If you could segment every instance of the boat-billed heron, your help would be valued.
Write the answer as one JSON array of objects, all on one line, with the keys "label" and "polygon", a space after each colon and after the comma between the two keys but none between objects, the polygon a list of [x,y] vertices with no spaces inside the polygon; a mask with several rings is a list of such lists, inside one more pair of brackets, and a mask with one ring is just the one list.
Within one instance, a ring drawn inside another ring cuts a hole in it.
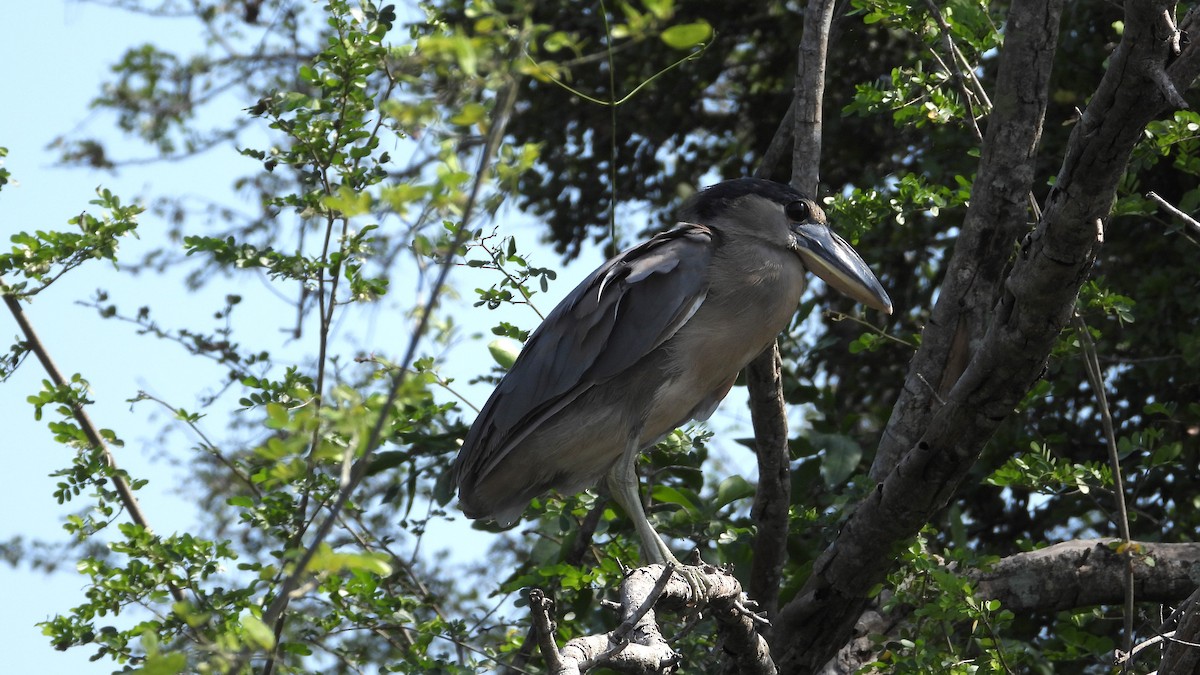
[{"label": "boat-billed heron", "polygon": [[594,271],[546,317],[488,400],[467,435],[453,467],[461,508],[469,518],[492,518],[505,525],[515,521],[532,499],[552,489],[571,494],[596,484],[606,475],[612,495],[636,525],[645,556],[652,562],[678,562],[647,519],[640,500],[635,465],[640,453],[686,421],[707,419],[730,390],[739,372],[786,328],[806,288],[805,272],[810,270],[840,292],[870,307],[891,313],[891,300],[866,264],[848,243],[830,230],[820,206],[785,184],[745,177],[720,183],[695,194],[681,208],[679,225],[621,253]]}]

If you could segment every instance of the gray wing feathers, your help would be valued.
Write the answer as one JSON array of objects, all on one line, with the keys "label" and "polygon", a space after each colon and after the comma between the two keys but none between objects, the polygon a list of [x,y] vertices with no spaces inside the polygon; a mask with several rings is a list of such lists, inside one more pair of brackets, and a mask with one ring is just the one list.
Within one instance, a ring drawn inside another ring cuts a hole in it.
[{"label": "gray wing feathers", "polygon": [[462,487],[464,478],[485,476],[511,449],[546,420],[591,387],[622,372],[671,337],[696,312],[706,296],[708,286],[707,269],[712,249],[712,232],[696,224],[682,224],[614,257],[586,278],[550,314],[529,339],[515,363],[488,400],[466,438],[454,467],[455,481]]}]

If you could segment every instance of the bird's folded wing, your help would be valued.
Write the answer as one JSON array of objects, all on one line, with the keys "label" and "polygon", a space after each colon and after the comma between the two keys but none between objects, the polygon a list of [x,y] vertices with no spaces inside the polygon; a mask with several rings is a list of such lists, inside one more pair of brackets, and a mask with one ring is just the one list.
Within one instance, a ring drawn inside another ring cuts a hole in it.
[{"label": "bird's folded wing", "polygon": [[620,374],[671,337],[700,308],[708,289],[707,267],[712,255],[713,233],[705,226],[684,223],[618,255],[587,277],[549,315],[529,339],[516,362],[485,405],[466,438],[455,465],[457,483],[466,472],[481,478],[536,427],[590,388]]}]

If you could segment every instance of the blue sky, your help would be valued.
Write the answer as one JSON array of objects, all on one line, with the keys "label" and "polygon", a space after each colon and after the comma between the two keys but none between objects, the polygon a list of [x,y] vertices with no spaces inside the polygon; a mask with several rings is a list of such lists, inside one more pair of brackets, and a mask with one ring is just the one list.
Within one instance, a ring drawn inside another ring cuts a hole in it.
[{"label": "blue sky", "polygon": [[[85,209],[99,184],[129,196],[146,193],[156,178],[151,167],[116,175],[55,167],[54,153],[45,147],[56,137],[89,121],[88,103],[108,69],[125,47],[153,35],[159,39],[192,39],[179,24],[169,25],[78,2],[47,1],[8,4],[0,30],[0,82],[5,101],[0,108],[0,144],[10,149],[6,164],[16,182],[0,193],[0,235],[4,243],[18,230],[65,228],[67,219]],[[124,400],[135,393],[129,379],[132,363],[149,364],[166,355],[143,340],[133,346],[129,329],[97,318],[95,312],[72,303],[88,297],[96,287],[114,286],[119,280],[108,265],[93,265],[76,275],[70,275],[25,308],[64,373],[83,372],[92,381],[98,403],[92,413],[99,425],[134,434],[149,410],[131,411]],[[18,535],[53,540],[64,539],[60,524],[70,508],[57,506],[51,495],[56,481],[47,474],[70,463],[67,449],[52,442],[42,423],[36,423],[25,397],[37,391],[44,376],[36,362],[30,361],[10,380],[0,385],[0,411],[6,431],[4,456],[12,479],[0,494],[0,541]],[[89,650],[55,651],[35,623],[67,610],[82,599],[83,580],[68,559],[65,569],[53,575],[0,565],[0,595],[6,610],[0,613],[0,632],[6,643],[3,670],[8,672],[71,673],[109,673],[112,663],[88,663]],[[182,527],[188,520],[188,506],[160,485],[144,498],[158,528]],[[118,461],[132,471],[164,474],[163,466],[147,453],[122,453]],[[7,312],[0,321],[6,344],[19,331]],[[169,395],[166,385],[143,378],[142,383]]]},{"label": "blue sky", "polygon": [[[67,229],[67,220],[88,208],[98,186],[107,187],[127,201],[169,194],[185,194],[236,202],[230,191],[231,178],[254,169],[230,148],[187,162],[131,167],[117,174],[56,166],[55,152],[46,148],[56,136],[81,128],[112,142],[113,157],[146,157],[149,149],[119,139],[109,118],[89,110],[88,104],[126,47],[150,41],[178,48],[199,43],[198,26],[190,22],[147,18],[91,4],[60,0],[8,4],[0,32],[0,82],[5,100],[0,107],[0,145],[10,149],[6,164],[15,180],[0,193],[0,243],[21,230]],[[119,466],[152,482],[139,494],[152,526],[161,534],[194,526],[197,519],[183,468],[194,438],[167,423],[169,415],[155,404],[126,402],[143,390],[178,406],[197,410],[195,382],[219,383],[223,369],[189,357],[170,343],[139,337],[130,325],[100,319],[95,310],[77,305],[103,287],[130,312],[146,303],[165,327],[204,327],[227,292],[243,292],[246,279],[219,281],[200,293],[183,292],[180,280],[186,269],[162,277],[122,275],[106,263],[92,263],[68,275],[25,307],[58,366],[67,376],[78,371],[90,381],[95,404],[89,412],[99,426],[114,429],[127,445],[114,449]],[[53,442],[43,422],[36,422],[25,398],[38,390],[45,374],[30,358],[14,377],[0,385],[0,415],[4,421],[5,456],[13,479],[0,494],[0,541],[19,536],[53,541],[66,539],[60,525],[73,506],[57,506],[52,496],[56,481],[48,474],[70,464],[69,450]],[[17,673],[109,673],[117,667],[109,661],[87,662],[91,649],[56,652],[35,624],[80,603],[85,583],[69,558],[55,575],[0,565],[0,632],[7,646],[0,670]],[[275,354],[286,354],[287,346],[275,328],[293,321],[287,308],[264,293],[245,292],[242,316],[255,316],[264,330],[240,336]],[[359,343],[378,343],[381,354],[398,354],[403,346],[403,322],[396,333],[385,315],[354,336]],[[121,254],[131,260],[162,242],[163,223],[146,213],[139,228],[141,238],[125,241]],[[227,401],[203,421],[216,439],[226,436],[220,417],[230,408]],[[0,319],[4,339],[16,338],[18,327],[6,311]],[[426,551],[437,551],[451,537],[435,535]],[[238,115],[236,107],[221,114]]]}]

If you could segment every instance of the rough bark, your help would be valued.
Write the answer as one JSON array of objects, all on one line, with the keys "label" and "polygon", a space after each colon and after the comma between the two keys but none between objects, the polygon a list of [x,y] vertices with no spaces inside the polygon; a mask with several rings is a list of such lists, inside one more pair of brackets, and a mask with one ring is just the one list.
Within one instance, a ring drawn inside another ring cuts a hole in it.
[{"label": "rough bark", "polygon": [[[772,636],[781,673],[816,672],[847,640],[873,586],[884,579],[896,547],[916,533],[951,498],[990,437],[1043,372],[1051,348],[1071,314],[1078,290],[1093,262],[1102,237],[1102,226],[1134,145],[1148,121],[1181,100],[1176,89],[1190,85],[1200,63],[1200,50],[1194,42],[1167,68],[1176,34],[1169,22],[1175,3],[1131,0],[1125,6],[1125,33],[1094,96],[1073,132],[1058,178],[1034,231],[1024,238],[1009,274],[998,289],[1000,298],[986,314],[987,328],[972,350],[967,366],[942,398],[920,394],[920,379],[909,378],[907,396],[922,395],[925,404],[897,406],[884,444],[896,444],[892,469],[875,472],[881,482],[847,520],[836,538],[814,563],[810,577],[797,596],[782,609]],[[1003,59],[1021,43],[1045,43],[1044,56],[1056,34],[1061,2],[1015,2],[1011,8]],[[969,282],[996,261],[981,261],[977,267],[957,263],[938,303],[987,299],[986,289],[971,292]],[[945,363],[959,320],[943,323],[937,340],[924,339],[918,361]],[[954,257],[986,255],[991,238],[979,233],[980,248],[972,252],[963,241]],[[985,153],[1004,153],[990,124]],[[976,195],[996,189],[989,183],[976,181]],[[941,311],[939,317],[962,315]],[[997,104],[997,114],[1010,104]],[[944,381],[935,375],[926,382]],[[998,91],[997,99],[1010,100]]]},{"label": "rough bark", "polygon": [[[1003,608],[1016,612],[1049,612],[1105,604],[1122,603],[1126,563],[1125,555],[1117,551],[1118,539],[1068,541],[1037,550],[1006,557],[986,570],[973,572],[967,575],[975,582],[976,594],[979,598],[999,600]],[[1141,602],[1174,604],[1189,595],[1200,581],[1200,543],[1168,543],[1134,542],[1129,551],[1133,559],[1135,597]]]},{"label": "rough bark", "polygon": [[787,420],[782,388],[781,359],[778,344],[774,343],[751,363],[746,370],[751,416],[755,432],[755,447],[759,477],[751,514],[756,526],[754,541],[754,554],[748,586],[750,597],[754,598],[768,617],[774,617],[778,610],[778,597],[787,550],[788,527],[791,498],[790,463]]},{"label": "rough bark", "polygon": [[[984,569],[969,570],[963,575],[975,585],[975,596],[981,600],[999,600],[1004,609],[1023,614],[1046,614],[1098,605],[1121,605],[1127,556],[1117,550],[1122,540],[1109,538],[1062,542],[1039,550],[1011,555]],[[1133,559],[1135,593],[1142,602],[1176,606],[1193,591],[1200,580],[1200,543],[1176,543],[1134,542],[1129,551]],[[914,619],[911,606],[900,606],[883,613],[879,608],[888,605],[889,594],[886,590],[873,599],[856,623],[852,639],[819,671],[819,675],[853,675],[878,660],[881,645],[911,635]],[[1188,599],[1164,629],[1178,625],[1172,637],[1177,637],[1188,625],[1188,611],[1193,610]],[[1160,673],[1191,672],[1170,670],[1165,659]],[[1186,658],[1186,645],[1179,645],[1180,658]],[[1143,650],[1153,641],[1164,642],[1162,638],[1152,638],[1144,643]]]},{"label": "rough bark", "polygon": [[816,197],[819,183],[819,171],[822,148],[822,108],[829,37],[835,2],[831,0],[813,0],[808,3],[805,14],[804,33],[800,42],[795,97],[795,125],[791,184],[801,192]]},{"label": "rough bark", "polygon": [[939,397],[944,397],[962,374],[972,353],[977,352],[989,317],[999,296],[1004,272],[1016,244],[1029,228],[1029,194],[1033,182],[1036,151],[1048,101],[1048,85],[1055,52],[1062,0],[1056,0],[1043,7],[1041,2],[1016,2],[1010,10],[1006,39],[993,94],[994,107],[988,118],[986,133],[971,201],[934,308],[922,334],[922,345],[912,360],[905,383],[879,447],[870,476],[880,482],[925,430]]}]

